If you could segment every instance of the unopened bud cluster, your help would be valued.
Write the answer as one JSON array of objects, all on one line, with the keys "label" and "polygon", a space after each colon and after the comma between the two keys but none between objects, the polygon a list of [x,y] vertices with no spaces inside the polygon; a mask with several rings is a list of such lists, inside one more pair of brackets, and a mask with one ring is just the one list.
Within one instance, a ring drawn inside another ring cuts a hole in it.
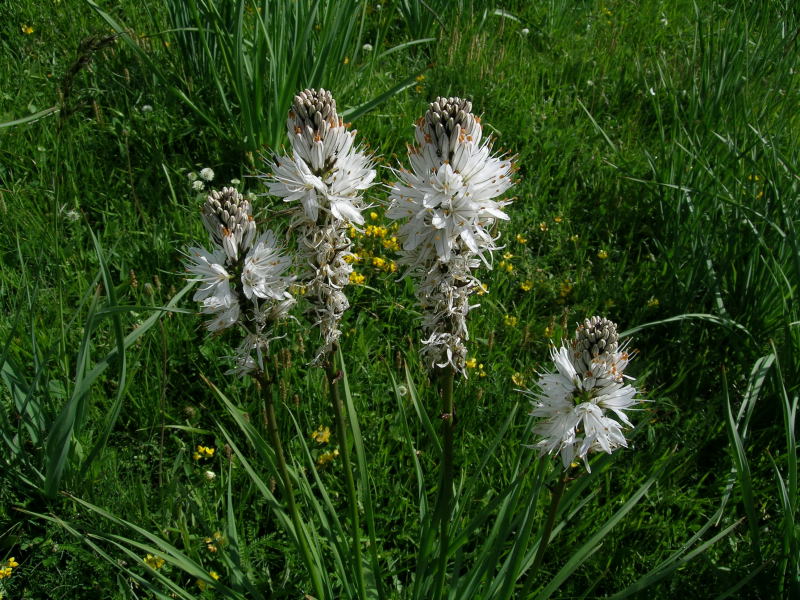
[{"label": "unopened bud cluster", "polygon": [[480,119],[472,114],[469,100],[455,98],[439,98],[430,104],[426,114],[417,122],[415,136],[417,145],[409,149],[410,170],[397,171],[398,181],[392,185],[389,207],[386,214],[389,218],[406,220],[397,233],[404,243],[400,263],[407,267],[407,272],[419,280],[417,296],[423,308],[424,352],[430,368],[450,366],[465,375],[467,328],[466,315],[475,305],[469,305],[469,296],[483,287],[471,272],[481,264],[490,265],[490,255],[497,247],[496,221],[509,219],[502,209],[510,202],[496,199],[511,187],[514,167],[510,159],[492,155],[489,140],[483,140]]}]

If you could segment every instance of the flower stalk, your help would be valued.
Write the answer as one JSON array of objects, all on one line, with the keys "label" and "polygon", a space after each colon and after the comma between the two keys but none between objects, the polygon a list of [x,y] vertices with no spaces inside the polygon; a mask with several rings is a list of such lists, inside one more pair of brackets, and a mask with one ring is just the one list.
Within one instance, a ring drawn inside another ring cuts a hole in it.
[{"label": "flower stalk", "polygon": [[325,367],[326,377],[329,387],[332,405],[335,415],[336,429],[348,497],[352,534],[352,555],[355,562],[356,578],[359,594],[359,598],[366,599],[366,589],[361,552],[361,538],[360,519],[358,501],[351,463],[350,452],[347,440],[347,431],[344,407],[339,388],[339,381],[343,374],[335,368],[334,359],[335,354],[333,354]]},{"label": "flower stalk", "polygon": [[439,386],[442,402],[441,426],[442,432],[442,460],[440,466],[440,480],[435,517],[439,525],[439,544],[438,563],[434,588],[434,598],[446,597],[445,589],[449,549],[449,532],[453,501],[454,453],[454,437],[456,423],[454,401],[454,385],[455,371],[453,367],[446,367],[439,375]]},{"label": "flower stalk", "polygon": [[263,395],[268,434],[277,458],[279,474],[295,532],[296,543],[300,548],[303,558],[312,580],[313,587],[318,598],[325,598],[324,589],[319,571],[312,555],[303,531],[303,525],[295,498],[294,488],[287,464],[278,428],[273,396],[269,379],[264,371],[259,371],[255,376]]}]

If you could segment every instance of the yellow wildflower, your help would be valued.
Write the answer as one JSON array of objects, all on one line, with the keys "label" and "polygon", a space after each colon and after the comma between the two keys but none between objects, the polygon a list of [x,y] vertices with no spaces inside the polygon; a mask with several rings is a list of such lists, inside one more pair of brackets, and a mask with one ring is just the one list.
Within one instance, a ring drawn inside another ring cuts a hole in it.
[{"label": "yellow wildflower", "polygon": [[421,82],[425,80],[425,75],[421,74],[415,78],[417,82]]},{"label": "yellow wildflower", "polygon": [[506,326],[512,327],[516,326],[518,322],[518,318],[515,316],[509,315],[505,315],[504,318],[504,322]]},{"label": "yellow wildflower", "polygon": [[349,64],[350,60],[349,57],[345,57],[343,60],[343,64],[345,65]]},{"label": "yellow wildflower", "polygon": [[386,263],[386,260],[381,257],[373,257],[372,261],[372,265],[376,267],[381,268],[385,267]]},{"label": "yellow wildflower", "polygon": [[552,338],[554,334],[554,330],[553,326],[546,326],[544,330],[544,336],[547,338]]},{"label": "yellow wildflower", "polygon": [[209,574],[215,581],[220,579],[220,578],[219,574],[215,571],[210,571]]},{"label": "yellow wildflower", "polygon": [[522,374],[518,372],[515,372],[511,377],[512,382],[516,385],[520,387],[524,385],[524,378]]},{"label": "yellow wildflower", "polygon": [[517,234],[516,237],[516,241],[521,244],[523,244],[527,243],[528,239],[523,236],[522,234]]},{"label": "yellow wildflower", "polygon": [[151,568],[155,570],[160,569],[165,564],[165,560],[162,558],[148,553],[143,560],[146,565]]},{"label": "yellow wildflower", "polygon": [[543,232],[549,231],[548,230],[549,228],[546,222],[540,222],[539,227],[539,229]]},{"label": "yellow wildflower", "polygon": [[0,579],[3,579],[11,576],[13,570],[9,567],[3,567],[1,568],[0,569]]},{"label": "yellow wildflower", "polygon": [[194,460],[199,460],[199,458],[212,458],[215,452],[215,448],[211,447],[206,447],[198,444],[196,451],[193,455]]},{"label": "yellow wildflower", "polygon": [[311,433],[311,438],[316,442],[320,444],[325,444],[329,442],[331,433],[329,428],[326,426],[320,425],[316,430]]},{"label": "yellow wildflower", "polygon": [[32,26],[26,24],[22,24],[21,26],[21,30],[23,34],[28,35],[32,34],[35,30]]},{"label": "yellow wildflower", "polygon": [[479,363],[478,368],[478,376],[482,378],[486,377],[487,375],[486,371],[484,369],[484,365]]},{"label": "yellow wildflower", "polygon": [[468,368],[473,369],[477,367],[477,358],[473,357],[468,359],[465,362],[465,366]]},{"label": "yellow wildflower", "polygon": [[348,232],[350,238],[354,238],[358,237],[358,231],[355,227],[351,225]]},{"label": "yellow wildflower", "polygon": [[15,567],[19,566],[19,564],[15,559],[14,557],[10,557],[7,561],[7,566],[11,568],[15,568]]},{"label": "yellow wildflower", "polygon": [[373,211],[369,213],[369,215],[370,219],[375,220],[377,220],[379,216],[376,212]]},{"label": "yellow wildflower", "polygon": [[514,265],[509,262],[505,266],[505,270],[509,273],[513,272],[514,270]]},{"label": "yellow wildflower", "polygon": [[554,219],[555,223],[556,223],[560,224],[563,220],[563,217],[559,216],[556,216]]},{"label": "yellow wildflower", "polygon": [[318,457],[316,462],[318,466],[324,466],[332,462],[339,454],[338,448],[330,451],[323,453]]},{"label": "yellow wildflower", "polygon": [[647,302],[647,307],[650,308],[654,308],[658,307],[660,303],[657,297],[651,297]]},{"label": "yellow wildflower", "polygon": [[510,252],[508,251],[503,254],[503,258],[507,260],[508,260],[514,257],[514,255]]},{"label": "yellow wildflower", "polygon": [[599,259],[604,260],[608,258],[608,252],[604,249],[600,249],[602,250],[598,251],[597,256]]},{"label": "yellow wildflower", "polygon": [[354,271],[350,273],[349,278],[350,283],[357,284],[355,285],[360,285],[364,284],[365,280],[366,279],[364,275]]},{"label": "yellow wildflower", "polygon": [[570,238],[570,242],[571,240],[574,244],[575,243],[579,240],[579,236],[577,234],[573,234]]},{"label": "yellow wildflower", "polygon": [[481,283],[476,293],[479,295],[484,295],[488,293],[489,289],[487,285],[482,283]]},{"label": "yellow wildflower", "polygon": [[526,292],[530,292],[533,287],[533,282],[530,280],[524,280],[520,285],[520,289],[521,289]]}]

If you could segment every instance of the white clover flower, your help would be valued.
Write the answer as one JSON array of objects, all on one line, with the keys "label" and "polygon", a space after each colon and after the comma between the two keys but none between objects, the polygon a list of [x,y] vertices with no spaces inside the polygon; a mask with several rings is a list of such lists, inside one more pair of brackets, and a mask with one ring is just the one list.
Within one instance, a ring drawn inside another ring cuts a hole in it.
[{"label": "white clover flower", "polygon": [[152,105],[146,104],[145,104],[140,109],[142,113],[148,113],[153,111],[153,109]]},{"label": "white clover flower", "polygon": [[205,186],[203,181],[201,180],[195,180],[193,181],[192,182],[192,189],[195,191],[199,192],[204,190]]},{"label": "white clover flower", "polygon": [[213,180],[215,175],[213,170],[210,168],[203,168],[200,172],[200,177],[204,180],[208,182],[212,181]]},{"label": "white clover flower", "polygon": [[233,186],[237,186],[242,182],[237,178],[233,178],[232,180],[231,178],[230,184]]},{"label": "white clover flower", "polygon": [[308,89],[295,96],[286,124],[292,148],[291,155],[274,157],[272,171],[266,178],[269,193],[295,205],[293,227],[297,230],[300,259],[305,270],[301,277],[315,324],[320,326],[323,342],[314,359],[316,365],[326,361],[341,335],[339,323],[349,303],[342,289],[348,284],[352,268],[347,260],[351,253],[351,242],[347,234],[350,225],[361,225],[365,221],[361,211],[366,207],[361,194],[372,185],[376,175],[372,157],[354,145],[356,131],[349,131],[338,115],[335,101],[329,91]]},{"label": "white clover flower", "polygon": [[372,44],[368,43],[364,43],[362,47],[363,51],[367,52],[371,52],[373,51],[373,47]]},{"label": "white clover flower", "polygon": [[204,478],[209,481],[213,481],[216,477],[216,473],[212,471],[208,470],[204,472]]},{"label": "white clover flower", "polygon": [[524,36],[528,36],[530,32],[531,31],[527,28],[522,28],[520,31],[520,33]]},{"label": "white clover flower", "polygon": [[213,244],[212,251],[199,247],[189,248],[185,266],[192,276],[189,280],[200,283],[193,299],[201,304],[201,313],[212,315],[206,326],[212,333],[238,324],[245,332],[245,341],[240,346],[234,359],[236,366],[232,371],[242,376],[263,369],[263,357],[271,340],[273,325],[286,316],[295,300],[287,290],[293,279],[283,273],[291,266],[291,258],[281,255],[274,233],[268,229],[257,237],[249,201],[231,187],[208,194],[201,211],[203,222]]},{"label": "white clover flower", "polygon": [[574,339],[551,352],[556,368],[555,372],[542,374],[538,382],[539,393],[528,392],[533,398],[534,407],[530,415],[542,418],[533,428],[533,432],[542,438],[533,446],[542,454],[560,454],[565,469],[575,461],[581,458],[589,471],[587,455],[591,452],[611,453],[618,448],[628,446],[621,427],[634,427],[624,411],[640,402],[635,388],[624,381],[630,378],[622,374],[630,358],[625,346],[619,346],[615,323],[603,318],[593,317],[579,326]]},{"label": "white clover flower", "polygon": [[476,305],[470,305],[469,297],[484,287],[472,273],[483,261],[488,267],[491,252],[497,248],[495,227],[496,221],[509,219],[502,209],[510,202],[496,199],[513,184],[511,178],[514,168],[510,159],[492,156],[489,140],[483,139],[479,119],[471,113],[471,102],[457,98],[437,98],[417,125],[415,132],[417,145],[408,150],[412,169],[397,171],[399,180],[393,184],[386,216],[392,219],[407,219],[397,232],[403,244],[400,262],[408,267],[406,274],[412,274],[419,280],[417,296],[423,311],[423,356],[430,368],[450,367],[466,376],[467,315]]},{"label": "white clover flower", "polygon": [[187,177],[190,182],[193,182],[197,180],[199,178],[198,177],[197,173],[193,172],[191,172],[187,174]]}]

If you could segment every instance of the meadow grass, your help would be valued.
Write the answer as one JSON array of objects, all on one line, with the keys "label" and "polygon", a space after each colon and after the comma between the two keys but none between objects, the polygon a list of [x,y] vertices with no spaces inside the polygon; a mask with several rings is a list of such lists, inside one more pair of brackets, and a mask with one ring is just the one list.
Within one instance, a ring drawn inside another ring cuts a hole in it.
[{"label": "meadow grass", "polygon": [[[0,129],[0,302],[0,392],[3,474],[0,478],[0,559],[20,562],[0,584],[8,597],[251,597],[296,598],[313,589],[301,556],[292,542],[259,391],[253,383],[226,376],[229,339],[205,335],[185,284],[180,251],[204,236],[188,174],[211,166],[217,186],[239,178],[243,191],[266,192],[253,175],[266,169],[259,156],[279,147],[291,96],[306,84],[330,87],[381,161],[380,178],[389,183],[412,138],[412,124],[435,96],[469,96],[499,147],[518,156],[519,176],[495,269],[479,274],[489,289],[470,316],[470,375],[456,384],[455,511],[451,597],[509,597],[529,584],[532,597],[594,597],[646,593],[658,598],[798,597],[796,414],[800,373],[798,158],[797,12],[788,2],[508,2],[490,6],[462,1],[427,21],[417,2],[353,3],[353,30],[338,38],[335,3],[295,3],[295,10],[316,11],[318,30],[289,9],[267,23],[257,3],[175,3],[74,4],[6,2],[1,8],[0,122],[24,121]],[[386,189],[371,189],[366,232],[356,237],[363,283],[351,286],[341,346],[353,448],[362,520],[367,583],[393,598],[425,597],[418,556],[420,529],[435,505],[439,401],[418,357],[420,331],[411,283],[392,272],[391,227],[384,215]],[[640,354],[630,367],[649,402],[635,416],[629,449],[592,462],[592,473],[568,489],[536,579],[507,584],[494,565],[530,564],[548,509],[553,470],[537,471],[527,398],[516,392],[548,367],[548,349],[591,313],[607,315],[627,330]],[[356,597],[356,580],[346,577],[347,492],[332,442],[310,437],[322,425],[334,429],[323,371],[307,367],[318,335],[301,319],[287,326],[273,358],[279,429],[308,519],[309,539],[331,570],[321,574],[333,597]],[[257,221],[284,227],[283,206],[265,195],[254,199]],[[517,551],[522,513],[536,518],[529,546]],[[286,41],[302,33],[306,50],[292,57]],[[257,40],[261,50],[235,54],[242,38]],[[147,568],[146,554],[166,555],[164,567]],[[588,540],[613,523],[598,552]],[[213,457],[192,458],[198,445],[216,448]]]}]

